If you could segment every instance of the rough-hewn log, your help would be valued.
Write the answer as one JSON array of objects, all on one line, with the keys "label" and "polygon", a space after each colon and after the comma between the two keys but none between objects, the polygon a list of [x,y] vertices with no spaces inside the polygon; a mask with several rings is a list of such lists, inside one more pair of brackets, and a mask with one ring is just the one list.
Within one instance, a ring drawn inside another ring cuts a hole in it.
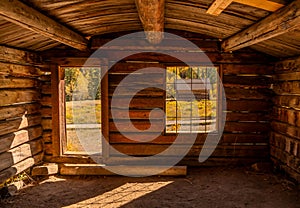
[{"label": "rough-hewn log", "polygon": [[0,107],[0,120],[10,119],[15,118],[21,117],[24,115],[34,114],[39,112],[40,106],[38,103],[31,103],[33,104],[28,104],[14,105],[10,106]]},{"label": "rough-hewn log", "polygon": [[[243,145],[227,146],[219,145],[215,150],[212,155],[212,157],[224,157],[222,158],[231,157],[254,157],[252,158],[267,157],[269,154],[268,149],[268,145],[259,145],[255,146]],[[163,145],[141,144],[115,144],[110,146],[110,152],[112,156],[121,156],[116,150],[125,154],[132,155],[141,156],[145,156],[154,155],[159,153],[167,149],[170,145]],[[187,156],[198,156],[204,145],[194,145],[192,149],[187,153]],[[170,151],[168,156],[175,156],[179,154],[177,153],[183,150],[181,149],[187,148],[183,145],[177,145],[173,147],[173,151]],[[208,149],[213,147],[207,147]]]},{"label": "rough-hewn log", "polygon": [[38,125],[41,123],[41,115],[37,114],[33,115],[25,115],[21,118],[16,119],[2,122],[0,122],[0,135],[3,135],[15,132],[21,130],[21,129],[33,126]]},{"label": "rough-hewn log", "polygon": [[[185,44],[185,42],[179,39],[173,38],[175,39],[168,39],[171,37],[167,37],[169,38],[164,40],[161,44],[157,45],[149,45],[149,43],[145,40],[141,38],[135,39],[129,39],[125,40],[123,39],[119,42],[115,42],[114,46],[110,43],[109,45],[104,45],[113,39],[111,38],[103,38],[100,36],[96,37],[93,37],[91,41],[91,49],[97,49],[101,47],[102,50],[141,50],[146,51],[144,50],[151,51],[190,51],[195,50],[195,47],[188,45]],[[218,42],[216,41],[197,40],[196,38],[191,38],[191,41],[198,46],[203,51],[208,52],[216,52],[219,50],[218,46]],[[123,43],[126,42],[126,44]]]},{"label": "rough-hewn log", "polygon": [[6,152],[2,154],[0,154],[0,158],[2,162],[0,164],[0,170],[3,170],[10,167],[15,164],[27,158],[33,157],[35,155],[39,153],[43,150],[43,147],[42,140],[35,140],[17,147]]},{"label": "rough-hewn log", "polygon": [[215,0],[212,4],[207,11],[207,13],[213,15],[217,16],[222,13],[222,11],[226,9],[233,1],[234,0]]},{"label": "rough-hewn log", "polygon": [[[24,65],[34,65],[40,62],[40,60],[37,54],[20,50],[9,48],[4,46],[0,46],[0,62],[4,62],[5,63],[9,62],[10,63],[14,63]],[[1,1],[0,4],[0,8],[2,11],[2,5],[3,1]]]},{"label": "rough-hewn log", "polygon": [[294,95],[285,95],[283,96],[276,96],[274,99],[274,103],[276,106],[288,108],[300,109],[300,96]]},{"label": "rough-hewn log", "polygon": [[276,63],[275,70],[278,73],[295,72],[299,72],[300,70],[300,57],[294,57],[296,58],[286,59],[284,60]]},{"label": "rough-hewn log", "polygon": [[158,44],[162,41],[163,37],[164,25],[165,1],[165,0],[135,0],[136,5],[141,22],[145,31],[146,36],[148,40],[151,44]]},{"label": "rough-hewn log", "polygon": [[57,174],[59,170],[58,165],[54,163],[50,163],[48,164],[44,164],[40,166],[37,166],[33,168],[31,173],[33,177],[34,176],[47,176]]},{"label": "rough-hewn log", "polygon": [[249,65],[239,64],[224,64],[222,65],[223,75],[237,75],[252,74],[256,74],[254,75],[261,74],[263,75],[268,74],[273,74],[274,67],[270,65],[270,66],[263,65],[259,64],[253,64]]},{"label": "rough-hewn log", "polygon": [[26,129],[22,130],[0,137],[0,153],[3,152],[8,151],[8,150],[26,142],[33,140],[41,136],[42,134],[42,130],[41,126],[36,126]]},{"label": "rough-hewn log", "polygon": [[12,64],[6,63],[1,63],[0,61],[0,75],[7,75],[17,77],[25,77],[23,76],[30,77],[35,77],[39,76],[40,73],[38,68],[33,66],[25,66]]},{"label": "rough-hewn log", "polygon": [[[174,166],[167,170],[163,170],[167,168],[166,167],[160,166],[111,166],[110,169],[112,170],[119,171],[121,170],[128,175],[136,176],[137,175],[141,176],[149,174],[149,172],[162,172],[157,175],[166,176],[185,176],[187,173],[187,167],[185,166]],[[84,164],[63,164],[61,167],[60,174],[63,175],[115,175],[115,173],[109,171],[102,166],[98,164],[93,165],[91,164],[86,165]]]},{"label": "rough-hewn log", "polygon": [[[253,133],[224,133],[222,138],[219,144],[230,143],[230,145],[235,145],[233,144],[239,143],[240,146],[241,144],[242,143],[268,143],[269,138],[267,133],[259,133],[261,134]],[[164,145],[169,145],[173,144],[176,139],[176,144],[186,144],[190,137],[190,134],[186,135],[183,135],[183,136],[179,138],[174,134],[175,135],[161,135],[155,138],[155,139],[151,141],[151,144]],[[120,133],[112,133],[111,131],[110,136],[110,143],[113,144],[134,144],[139,143],[137,139],[141,138],[141,134],[139,133],[130,133],[130,139],[126,137]],[[207,134],[198,134],[195,142],[194,145],[203,145],[204,143],[207,138]],[[143,133],[143,135],[150,136],[151,136],[151,133],[145,134],[147,133]],[[247,119],[248,122],[251,119]],[[247,115],[246,112],[245,115]]]},{"label": "rough-hewn log", "polygon": [[202,64],[207,64],[208,59],[206,58],[208,57],[212,63],[217,64],[262,64],[269,63],[276,59],[257,53],[238,53],[240,52],[232,53],[221,53],[207,52],[202,54],[197,52],[174,52],[172,51],[168,52],[168,56],[156,53],[148,52],[150,53],[140,53],[137,49],[136,54],[132,55],[132,51],[124,51],[108,50],[104,52],[104,56],[109,57],[111,61],[117,61],[113,58],[120,57],[125,57],[122,61],[135,61],[169,63],[177,64],[182,62],[174,57],[181,57],[181,60],[185,60],[185,62],[194,63],[195,65]]},{"label": "rough-hewn log", "polygon": [[29,78],[19,78],[3,76],[0,75],[0,80],[1,86],[0,84],[0,89],[11,88],[36,88],[40,86],[40,84],[38,80],[37,79]]},{"label": "rough-hewn log", "polygon": [[257,100],[266,99],[268,98],[268,94],[267,94],[262,90],[257,90],[238,88],[230,88],[225,87],[224,90],[225,90],[226,98],[229,99],[246,99]]},{"label": "rough-hewn log", "polygon": [[0,102],[0,106],[11,105],[11,104],[22,103],[30,103],[36,101],[38,101],[40,96],[38,92],[34,90],[28,89],[21,90],[17,89],[16,90],[12,89],[13,90],[0,90],[0,98],[1,96]]},{"label": "rough-hewn log", "polygon": [[21,2],[16,0],[12,1],[8,0],[2,0],[0,3],[0,16],[9,21],[47,37],[80,50],[84,50],[87,49],[87,40],[82,36],[43,14]]},{"label": "rough-hewn log", "polygon": [[15,175],[20,173],[31,167],[35,164],[36,164],[42,160],[43,156],[43,155],[41,152],[33,157],[28,158],[19,163],[16,164],[0,172],[0,183],[2,183],[6,180],[14,176]]},{"label": "rough-hewn log", "polygon": [[300,0],[295,0],[294,2],[272,14],[259,22],[225,40],[222,44],[222,48],[226,51],[232,51],[256,44],[260,42],[283,34],[294,30],[299,28],[300,24]]},{"label": "rough-hewn log", "polygon": [[274,92],[279,95],[300,95],[300,82],[298,81],[291,81],[287,82],[282,82],[274,86]]}]

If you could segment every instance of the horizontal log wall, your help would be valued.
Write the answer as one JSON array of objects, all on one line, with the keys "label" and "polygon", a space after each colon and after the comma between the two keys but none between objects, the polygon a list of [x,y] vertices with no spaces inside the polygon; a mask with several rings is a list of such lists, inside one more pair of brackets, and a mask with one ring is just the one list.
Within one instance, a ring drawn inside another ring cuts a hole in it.
[{"label": "horizontal log wall", "polygon": [[271,150],[271,157],[276,166],[285,171],[290,176],[300,182],[300,90],[300,57],[282,61],[276,64],[276,73],[274,76],[274,91],[276,95],[274,102],[272,125],[272,131],[270,140]]},{"label": "horizontal log wall", "polygon": [[[185,165],[217,165],[240,164],[248,164],[265,161],[269,161],[269,146],[270,120],[269,115],[272,108],[272,103],[271,76],[273,73],[273,60],[269,57],[251,50],[243,50],[233,53],[224,53],[220,51],[218,40],[205,40],[197,35],[187,33],[183,33],[191,40],[202,48],[215,65],[219,66],[223,76],[223,82],[227,98],[227,115],[224,133],[218,146],[210,159],[203,164],[199,164],[198,157],[206,138],[206,134],[199,134],[196,141],[195,145],[181,163]],[[117,84],[128,74],[138,69],[151,66],[172,65],[183,64],[177,59],[168,56],[160,55],[153,53],[140,53],[133,56],[126,57],[123,61],[114,65],[109,72],[109,96],[111,97]],[[153,141],[145,144],[138,144],[128,139],[118,132],[110,114],[109,128],[110,127],[109,139],[112,146],[124,153],[137,156],[144,156],[158,153],[168,147],[176,138],[176,136],[163,134]],[[164,96],[162,91],[148,89],[140,92],[132,103],[130,115],[136,128],[145,129],[149,123],[147,120],[150,110],[155,107],[163,108],[164,104]],[[52,162],[92,162],[89,159],[77,157],[52,157],[52,146],[50,142],[51,131],[49,128],[46,133],[49,142],[46,146],[46,160]],[[49,57],[79,57],[88,57],[88,55],[64,51],[44,54]],[[113,57],[119,57],[127,51],[122,52],[110,48],[106,50],[106,54],[110,59],[110,63],[114,63]],[[192,62],[199,54],[190,52],[179,55]],[[155,74],[153,82],[163,86],[163,74]],[[121,119],[117,121],[122,125],[122,119],[124,112],[118,109],[117,115]],[[42,100],[46,105],[51,103],[49,94]],[[156,115],[158,124],[164,120],[162,115]],[[101,42],[106,40],[98,41],[94,39],[94,49]],[[50,123],[50,109],[47,107],[48,117],[47,123]],[[133,137],[141,137],[142,135],[131,132]],[[116,108],[119,106],[111,106],[111,108]],[[205,58],[203,64],[206,65]],[[126,128],[126,123],[122,126]],[[195,62],[199,63],[199,59]]]},{"label": "horizontal log wall", "polygon": [[0,183],[29,168],[42,160],[43,151],[42,132],[40,106],[40,82],[39,78],[41,70],[37,65],[40,64],[39,57],[35,54],[1,46],[0,51],[0,134]]},{"label": "horizontal log wall", "polygon": [[[240,164],[246,164],[264,161],[268,161],[269,157],[269,146],[268,141],[270,128],[269,115],[272,103],[271,102],[272,95],[271,86],[271,75],[274,71],[272,66],[258,60],[251,59],[251,55],[248,54],[250,58],[247,64],[232,64],[230,59],[227,64],[225,59],[222,63],[214,62],[219,66],[223,73],[223,83],[227,100],[227,117],[224,132],[220,142],[212,155],[212,157],[203,164],[198,164],[198,157],[204,143],[207,135],[203,134],[198,134],[195,144],[181,163],[185,165],[217,165]],[[116,127],[117,122],[122,131],[128,131],[128,123],[123,120],[124,114],[123,110],[118,108],[118,102],[122,103],[122,96],[116,97],[114,94],[117,104],[109,106],[117,112],[113,120],[111,114],[109,124],[110,130],[109,139],[112,146],[119,151],[123,153],[135,156],[147,156],[156,154],[165,150],[176,139],[176,135],[171,135],[163,134],[151,142],[142,144],[130,140],[120,133]],[[150,109],[157,108],[163,109],[164,105],[164,91],[147,89],[139,92],[130,104],[130,115],[133,125],[140,130],[145,130],[149,128],[150,124],[148,120]],[[156,68],[157,64],[118,63],[109,71],[109,93],[110,99],[117,85],[125,76],[138,69],[152,66]],[[154,74],[149,76],[151,79],[151,83],[156,83],[157,86],[163,86],[162,74]],[[158,114],[155,121],[152,125],[154,133],[164,121],[164,115]],[[143,134],[138,134],[134,132],[130,132],[132,138],[138,138],[142,139]],[[173,61],[166,58],[165,62],[169,65],[175,65],[179,63],[169,63]],[[127,94],[126,90],[121,92],[123,96]],[[160,64],[163,64],[162,59],[164,58],[160,57]],[[119,155],[112,150],[112,154]],[[184,138],[180,143],[184,144]]]}]

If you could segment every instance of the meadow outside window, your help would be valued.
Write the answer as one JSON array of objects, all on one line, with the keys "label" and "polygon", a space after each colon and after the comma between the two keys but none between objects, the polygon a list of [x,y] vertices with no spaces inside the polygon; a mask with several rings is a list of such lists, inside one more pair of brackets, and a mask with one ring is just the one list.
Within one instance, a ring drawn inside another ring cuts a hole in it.
[{"label": "meadow outside window", "polygon": [[166,97],[165,101],[166,117],[166,133],[205,133],[217,131],[218,127],[217,117],[218,107],[217,108],[219,90],[217,81],[218,79],[218,67],[204,66],[196,66],[192,67],[182,66],[173,66],[171,67],[167,67],[166,80]]}]

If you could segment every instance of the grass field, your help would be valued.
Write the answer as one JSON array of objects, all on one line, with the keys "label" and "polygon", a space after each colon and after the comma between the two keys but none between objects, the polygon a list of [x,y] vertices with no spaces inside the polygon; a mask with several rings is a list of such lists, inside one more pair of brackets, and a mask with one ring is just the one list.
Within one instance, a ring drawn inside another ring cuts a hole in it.
[{"label": "grass field", "polygon": [[[96,123],[101,123],[101,101],[99,100],[94,100],[96,101],[90,100],[87,100],[83,101],[72,101],[66,102],[66,124],[82,123],[84,124],[95,123],[95,115],[96,117]],[[73,121],[76,120],[76,122]]]}]

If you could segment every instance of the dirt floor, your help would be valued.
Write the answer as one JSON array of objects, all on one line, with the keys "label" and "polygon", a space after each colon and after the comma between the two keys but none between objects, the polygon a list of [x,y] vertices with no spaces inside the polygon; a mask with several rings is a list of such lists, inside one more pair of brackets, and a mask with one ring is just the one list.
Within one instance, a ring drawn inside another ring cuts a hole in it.
[{"label": "dirt floor", "polygon": [[140,208],[144,207],[149,208],[179,207],[212,208],[242,208],[246,207],[257,208],[300,208],[300,189],[291,182],[280,176],[272,174],[255,172],[251,170],[243,168],[201,168],[189,170],[188,176],[180,178],[168,177],[131,178],[121,177],[52,177],[35,185],[28,186],[22,189],[18,195],[0,201],[0,208],[14,207],[19,208],[26,208],[45,207],[49,208],[68,207],[81,207],[114,208],[118,207],[127,208]]}]

